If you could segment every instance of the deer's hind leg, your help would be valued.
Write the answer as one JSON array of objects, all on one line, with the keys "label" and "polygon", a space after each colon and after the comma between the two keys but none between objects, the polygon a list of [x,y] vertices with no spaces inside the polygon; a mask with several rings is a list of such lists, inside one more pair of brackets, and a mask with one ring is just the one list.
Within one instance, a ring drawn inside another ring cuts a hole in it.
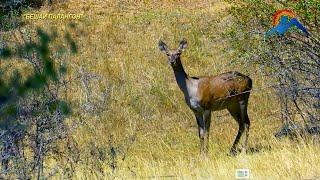
[{"label": "deer's hind leg", "polygon": [[244,125],[245,136],[244,139],[243,151],[246,152],[247,148],[249,132],[250,124],[250,122],[247,111],[249,95],[250,95],[249,93],[245,95],[245,99],[239,102],[241,111],[241,119]]},{"label": "deer's hind leg", "polygon": [[238,133],[231,148],[230,153],[232,155],[236,155],[238,150],[237,147],[240,140],[243,134],[244,131],[245,133],[244,142],[243,146],[243,150],[246,151],[248,138],[249,134],[250,121],[248,117],[247,110],[248,100],[249,94],[248,94],[245,99],[242,100],[237,103],[234,104],[228,108],[228,110],[233,117],[237,122],[239,126]]},{"label": "deer's hind leg", "polygon": [[245,129],[244,123],[242,122],[241,113],[240,104],[233,104],[233,105],[227,108],[229,112],[232,116],[237,122],[239,126],[238,132],[233,144],[230,150],[230,154],[234,156],[235,155],[236,155],[238,150],[237,147],[238,144]]}]

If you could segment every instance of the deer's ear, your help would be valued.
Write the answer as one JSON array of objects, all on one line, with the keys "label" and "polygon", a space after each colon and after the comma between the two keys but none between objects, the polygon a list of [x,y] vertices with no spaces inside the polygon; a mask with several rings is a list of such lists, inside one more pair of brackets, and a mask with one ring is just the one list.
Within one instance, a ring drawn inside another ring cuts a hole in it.
[{"label": "deer's ear", "polygon": [[184,38],[183,40],[181,40],[178,50],[181,52],[185,50],[187,47],[187,42]]},{"label": "deer's ear", "polygon": [[167,53],[168,52],[168,48],[166,44],[162,41],[160,39],[158,46],[161,52]]}]

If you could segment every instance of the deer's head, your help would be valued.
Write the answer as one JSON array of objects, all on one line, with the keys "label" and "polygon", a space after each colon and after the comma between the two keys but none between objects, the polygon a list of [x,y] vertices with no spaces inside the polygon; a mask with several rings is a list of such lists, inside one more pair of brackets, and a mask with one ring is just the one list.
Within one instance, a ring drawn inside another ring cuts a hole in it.
[{"label": "deer's head", "polygon": [[162,41],[160,40],[158,45],[161,52],[165,53],[167,56],[169,64],[173,67],[174,67],[180,64],[180,56],[185,49],[186,49],[187,45],[187,42],[184,38],[180,43],[179,47],[176,50],[172,51],[169,50],[167,45]]}]

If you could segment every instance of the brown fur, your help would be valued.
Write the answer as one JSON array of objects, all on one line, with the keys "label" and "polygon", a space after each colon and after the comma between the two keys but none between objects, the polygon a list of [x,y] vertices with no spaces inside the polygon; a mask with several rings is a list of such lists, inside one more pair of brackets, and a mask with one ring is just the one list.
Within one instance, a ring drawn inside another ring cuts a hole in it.
[{"label": "brown fur", "polygon": [[199,76],[198,94],[197,94],[200,101],[201,106],[202,106],[206,109],[210,109],[214,111],[224,109],[229,105],[242,99],[245,94],[249,93],[252,87],[252,82],[250,78],[238,72],[229,72],[214,76],[200,77]]}]

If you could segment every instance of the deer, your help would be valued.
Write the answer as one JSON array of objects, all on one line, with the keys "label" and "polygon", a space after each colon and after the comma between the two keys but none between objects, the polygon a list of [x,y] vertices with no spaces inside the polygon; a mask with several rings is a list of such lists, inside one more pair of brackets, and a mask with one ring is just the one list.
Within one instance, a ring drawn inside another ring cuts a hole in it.
[{"label": "deer", "polygon": [[173,70],[175,78],[179,88],[183,92],[185,101],[187,105],[194,113],[198,127],[198,133],[200,140],[200,154],[205,156],[208,154],[209,144],[209,135],[211,120],[211,112],[227,109],[239,126],[237,134],[230,150],[229,155],[234,156],[239,152],[238,145],[239,141],[244,133],[245,133],[243,150],[246,151],[248,141],[250,122],[247,111],[249,97],[252,87],[252,80],[251,78],[236,71],[232,71],[216,75],[206,76],[190,77],[185,71],[181,61],[181,54],[187,47],[187,40],[182,39],[179,46],[176,50],[169,50],[167,45],[161,40],[160,40],[158,45],[161,52],[162,52],[167,56],[168,62],[171,66]]}]

